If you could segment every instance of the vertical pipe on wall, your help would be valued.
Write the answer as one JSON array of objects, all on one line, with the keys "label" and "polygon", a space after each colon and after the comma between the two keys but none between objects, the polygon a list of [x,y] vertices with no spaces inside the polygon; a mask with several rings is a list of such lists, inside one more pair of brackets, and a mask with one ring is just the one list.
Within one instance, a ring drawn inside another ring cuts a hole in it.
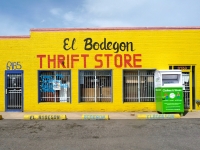
[{"label": "vertical pipe on wall", "polygon": [[[55,70],[53,74],[54,78],[54,83],[56,80],[56,72]],[[56,90],[54,93],[54,102],[56,102]],[[52,84],[53,84],[53,83],[52,82]]]},{"label": "vertical pipe on wall", "polygon": [[96,75],[96,70],[95,73],[95,81],[94,79],[95,87],[95,103],[97,99],[96,94],[97,96],[96,89],[96,78],[97,80]]},{"label": "vertical pipe on wall", "polygon": [[138,69],[138,102],[140,102],[140,78],[139,73],[140,73]]},{"label": "vertical pipe on wall", "polygon": [[[193,102],[192,97],[192,81],[193,83],[192,78],[192,72],[190,69],[189,76],[189,89],[190,87],[189,91],[190,91],[189,97],[190,103],[189,101],[190,107],[189,109],[192,111]],[[191,68],[191,67],[190,66],[190,68]]]}]

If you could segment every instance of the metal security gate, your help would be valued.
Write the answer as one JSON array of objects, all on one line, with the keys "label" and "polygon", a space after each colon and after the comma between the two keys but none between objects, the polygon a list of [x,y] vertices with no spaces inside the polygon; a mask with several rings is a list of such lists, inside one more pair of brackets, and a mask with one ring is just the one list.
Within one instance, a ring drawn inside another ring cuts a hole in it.
[{"label": "metal security gate", "polygon": [[179,69],[177,70],[182,70],[182,79],[183,91],[183,95],[184,107],[185,111],[192,111],[190,110],[195,109],[195,102],[194,104],[195,98],[195,66],[191,65],[170,65],[169,68],[170,69],[174,70]]},{"label": "metal security gate", "polygon": [[6,103],[5,101],[6,107],[6,111],[23,111],[23,71],[19,70],[14,70],[12,71],[6,71],[5,74],[5,97]]},{"label": "metal security gate", "polygon": [[101,70],[95,71],[95,70],[93,71],[80,71],[79,74],[79,86],[80,98],[80,102],[111,102],[112,100],[112,85],[111,81],[112,81],[111,71],[109,70]]},{"label": "metal security gate", "polygon": [[70,71],[66,70],[64,71],[39,71],[38,76],[39,74],[39,86],[38,90],[39,88],[38,94],[39,92],[39,102],[71,102],[71,87],[70,89],[71,81],[71,75]]},{"label": "metal security gate", "polygon": [[125,69],[123,77],[124,75],[123,96],[123,101],[126,102],[154,102],[154,97],[155,99],[154,92],[154,74],[155,70],[126,70]]},{"label": "metal security gate", "polygon": [[183,95],[184,105],[184,109],[190,109],[190,86],[189,82],[190,80],[190,76],[189,72],[182,72],[183,87]]}]

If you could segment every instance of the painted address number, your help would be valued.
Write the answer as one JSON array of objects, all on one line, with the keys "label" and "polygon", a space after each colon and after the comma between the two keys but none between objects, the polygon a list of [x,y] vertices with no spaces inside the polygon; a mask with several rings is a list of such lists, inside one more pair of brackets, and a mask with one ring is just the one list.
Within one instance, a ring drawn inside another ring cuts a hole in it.
[{"label": "painted address number", "polygon": [[178,69],[183,70],[187,70],[187,67],[181,66],[179,66]]},{"label": "painted address number", "polygon": [[7,66],[7,70],[20,70],[22,67],[20,63],[21,62],[12,62],[8,61],[7,64],[6,68]]},{"label": "painted address number", "polygon": [[191,69],[190,68],[190,66],[174,66],[174,69],[185,70]]}]

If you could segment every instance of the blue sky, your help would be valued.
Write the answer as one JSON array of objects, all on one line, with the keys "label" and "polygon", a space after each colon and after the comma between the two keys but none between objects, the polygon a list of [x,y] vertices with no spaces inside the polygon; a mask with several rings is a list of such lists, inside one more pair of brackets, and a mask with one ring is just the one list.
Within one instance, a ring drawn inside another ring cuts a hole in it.
[{"label": "blue sky", "polygon": [[200,0],[0,0],[0,36],[9,35],[29,35],[29,33],[31,28],[54,28],[89,27],[158,27],[162,26],[166,27],[173,26],[200,26]]}]

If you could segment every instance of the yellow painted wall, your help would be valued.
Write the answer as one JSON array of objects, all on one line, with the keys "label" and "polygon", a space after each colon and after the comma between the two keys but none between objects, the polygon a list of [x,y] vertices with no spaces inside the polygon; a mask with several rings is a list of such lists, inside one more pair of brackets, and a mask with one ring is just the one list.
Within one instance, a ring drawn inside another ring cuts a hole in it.
[{"label": "yellow painted wall", "polygon": [[[1,82],[4,83],[6,64],[9,61],[20,62],[24,71],[24,111],[155,111],[156,107],[154,102],[143,102],[139,103],[137,102],[123,103],[122,83],[123,83],[122,77],[123,69],[130,69],[130,67],[124,68],[125,67],[116,68],[114,64],[114,57],[111,57],[110,62],[110,67],[107,68],[106,58],[102,57],[103,62],[104,64],[102,68],[96,68],[97,69],[111,69],[113,74],[113,102],[109,103],[90,103],[86,102],[78,103],[78,70],[89,69],[95,69],[95,67],[99,63],[94,60],[95,55],[100,54],[113,54],[113,56],[120,54],[124,57],[124,54],[141,54],[141,58],[138,55],[137,59],[141,59],[141,62],[137,61],[136,64],[143,66],[139,69],[168,69],[170,64],[183,65],[194,65],[196,74],[196,99],[200,99],[200,84],[199,77],[200,70],[199,65],[200,33],[200,29],[184,29],[174,30],[170,29],[156,30],[137,30],[90,30],[42,31],[31,31],[30,38],[18,39],[0,39],[0,49],[3,54],[1,56]],[[71,77],[71,103],[51,103],[53,102],[38,103],[38,70],[71,70],[72,79]],[[47,65],[47,59],[44,59],[42,63],[42,68],[40,68],[40,60],[36,55],[49,55],[53,58],[53,55],[72,55],[75,54],[90,54],[87,59],[86,68],[83,67],[84,62],[80,56],[79,61],[74,63],[74,68],[53,68],[53,64],[49,69]],[[84,50],[84,39],[90,38],[94,41],[99,42],[103,42],[104,38],[106,38],[108,42],[133,42],[134,52],[120,51],[116,54],[114,50],[107,51],[103,50],[94,50],[88,51]],[[63,39],[68,38],[71,43],[74,37],[76,41],[74,46],[77,50],[63,50]],[[5,111],[5,102],[4,84],[0,88],[1,95],[0,106],[0,111]],[[200,110],[200,106],[196,105],[196,109]],[[131,68],[135,70],[139,68]]]},{"label": "yellow painted wall", "polygon": [[14,37],[12,38],[0,38],[0,49],[1,53],[0,58],[1,63],[0,68],[0,84],[1,82],[0,91],[0,111],[5,111],[5,70],[7,70],[7,64],[10,62],[19,62],[24,70],[25,74],[26,72],[28,67],[28,63],[27,62],[29,57],[30,45],[30,38],[24,37],[26,38],[18,38]]}]

